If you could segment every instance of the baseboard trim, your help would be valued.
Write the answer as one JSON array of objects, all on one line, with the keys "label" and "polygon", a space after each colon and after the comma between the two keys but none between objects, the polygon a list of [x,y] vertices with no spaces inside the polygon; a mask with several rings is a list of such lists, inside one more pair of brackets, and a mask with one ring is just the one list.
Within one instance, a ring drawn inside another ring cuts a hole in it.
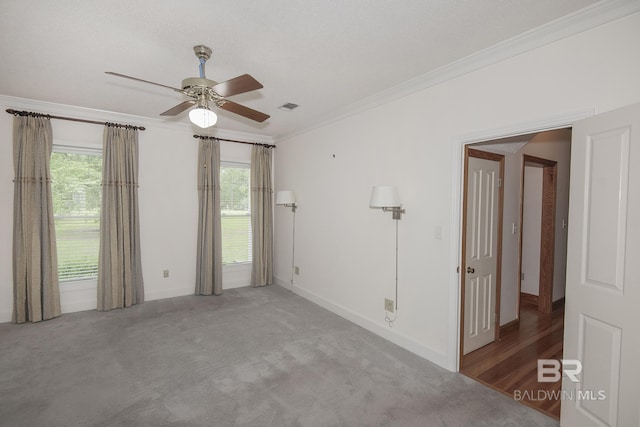
[{"label": "baseboard trim", "polygon": [[[185,287],[173,288],[149,291],[145,291],[145,301],[151,301],[184,296],[193,295],[195,294],[195,286]],[[245,287],[250,286],[244,282],[234,282],[232,283],[228,283],[223,285],[223,292],[227,290]]]},{"label": "baseboard trim", "polygon": [[145,290],[145,301],[150,301],[162,299],[189,295],[193,295],[195,292],[195,286],[190,286],[188,287],[179,287],[173,288],[148,291]]},{"label": "baseboard trim", "polygon": [[390,330],[387,326],[364,317],[347,308],[326,299],[312,292],[297,286],[291,286],[290,282],[278,278],[274,278],[274,283],[328,310],[377,335],[431,362],[451,372],[451,370],[448,365],[448,358],[447,354],[436,351],[395,330]]},{"label": "baseboard trim", "polygon": [[68,313],[72,313],[81,311],[96,310],[97,308],[97,297],[95,297],[91,300],[76,301],[71,303],[61,303],[61,312],[63,315]]},{"label": "baseboard trim", "polygon": [[531,305],[535,307],[538,307],[538,298],[540,298],[536,295],[531,294],[523,292],[521,292],[520,295],[520,302],[523,304],[527,304]]},{"label": "baseboard trim", "polygon": [[520,320],[519,319],[515,319],[501,326],[500,325],[500,330],[499,332],[501,338],[503,335],[508,333],[519,329]]},{"label": "baseboard trim", "polygon": [[[73,285],[65,285],[65,288],[61,288],[61,315],[75,312],[92,310],[96,310],[97,305],[95,285],[93,288],[85,288]],[[149,291],[145,292],[145,301],[150,301],[190,295],[194,295],[194,287],[185,287],[165,289]],[[0,311],[0,323],[7,323],[12,321],[12,311]],[[226,286],[223,290],[232,289],[249,286],[244,283],[237,282]],[[73,299],[70,294],[80,294]],[[88,291],[90,297],[81,294]]]},{"label": "baseboard trim", "polygon": [[552,303],[552,311],[558,310],[559,309],[565,306],[565,297],[563,297],[557,300]]}]

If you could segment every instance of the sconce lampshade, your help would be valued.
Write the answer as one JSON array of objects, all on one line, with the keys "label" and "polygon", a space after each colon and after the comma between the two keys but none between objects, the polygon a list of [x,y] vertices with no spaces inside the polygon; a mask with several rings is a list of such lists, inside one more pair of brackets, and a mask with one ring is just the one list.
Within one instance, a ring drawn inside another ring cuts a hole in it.
[{"label": "sconce lampshade", "polygon": [[197,126],[201,128],[205,128],[210,127],[216,124],[217,120],[217,116],[214,112],[207,108],[203,107],[193,108],[189,113],[189,117],[191,122]]},{"label": "sconce lampshade", "polygon": [[370,208],[381,208],[400,207],[401,204],[398,192],[397,187],[393,186],[374,186],[372,189],[370,201]]},{"label": "sconce lampshade", "polygon": [[296,200],[295,199],[295,195],[293,191],[278,191],[276,197],[276,205],[291,205],[295,204]]}]

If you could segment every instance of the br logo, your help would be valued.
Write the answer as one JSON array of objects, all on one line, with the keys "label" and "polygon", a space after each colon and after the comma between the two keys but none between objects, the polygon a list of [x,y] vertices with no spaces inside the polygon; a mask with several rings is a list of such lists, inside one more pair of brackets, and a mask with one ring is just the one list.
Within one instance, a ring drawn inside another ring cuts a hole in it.
[{"label": "br logo", "polygon": [[582,364],[579,360],[571,359],[564,359],[560,360],[554,359],[538,359],[537,376],[538,382],[556,382],[561,380],[563,372],[571,381],[575,383],[581,382],[578,377],[582,370]]}]

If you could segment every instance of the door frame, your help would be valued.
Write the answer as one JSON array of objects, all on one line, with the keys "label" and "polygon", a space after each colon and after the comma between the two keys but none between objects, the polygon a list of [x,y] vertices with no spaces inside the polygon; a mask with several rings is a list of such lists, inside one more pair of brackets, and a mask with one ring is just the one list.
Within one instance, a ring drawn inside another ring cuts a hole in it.
[{"label": "door frame", "polygon": [[448,335],[447,350],[446,354],[441,354],[437,359],[450,370],[457,372],[460,368],[460,311],[460,267],[462,216],[464,159],[466,146],[471,144],[532,133],[571,127],[577,121],[595,115],[595,108],[591,107],[550,116],[542,117],[537,120],[533,120],[508,124],[502,127],[488,129],[454,136],[452,143],[452,178],[451,220],[450,227],[451,231],[449,263],[450,269]]},{"label": "door frame", "polygon": [[[523,212],[525,168],[528,162],[540,166],[543,170],[542,195],[542,210],[540,240],[540,264],[539,268],[540,274],[537,304],[538,311],[549,315],[552,311],[554,267],[555,233],[556,209],[557,177],[557,162],[523,153],[522,163],[520,209],[520,223],[518,277],[522,277],[523,227]],[[518,320],[520,317],[520,311],[521,281],[518,281],[518,295],[517,304]]]},{"label": "door frame", "polygon": [[467,224],[468,163],[469,157],[479,158],[491,161],[495,161],[499,163],[499,172],[497,236],[496,276],[494,330],[494,335],[493,342],[499,339],[500,311],[501,278],[502,256],[503,212],[504,190],[504,172],[505,156],[501,154],[497,154],[472,148],[468,145],[465,146],[464,163],[464,171],[462,221],[462,242],[460,260],[460,280],[461,284],[460,291],[460,328],[459,335],[460,367],[462,367],[464,344],[465,298],[466,267],[466,222]]}]

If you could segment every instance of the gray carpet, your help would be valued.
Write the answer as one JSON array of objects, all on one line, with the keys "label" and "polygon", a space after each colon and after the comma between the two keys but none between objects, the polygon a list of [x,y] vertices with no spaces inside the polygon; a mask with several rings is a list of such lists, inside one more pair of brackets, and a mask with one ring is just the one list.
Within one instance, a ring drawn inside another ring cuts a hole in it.
[{"label": "gray carpet", "polygon": [[420,426],[558,426],[557,422],[459,374],[448,372],[278,286],[258,289],[244,288],[229,290],[219,297],[188,296],[149,302],[124,310],[79,312],[37,324],[0,324],[0,425],[7,426]]}]

